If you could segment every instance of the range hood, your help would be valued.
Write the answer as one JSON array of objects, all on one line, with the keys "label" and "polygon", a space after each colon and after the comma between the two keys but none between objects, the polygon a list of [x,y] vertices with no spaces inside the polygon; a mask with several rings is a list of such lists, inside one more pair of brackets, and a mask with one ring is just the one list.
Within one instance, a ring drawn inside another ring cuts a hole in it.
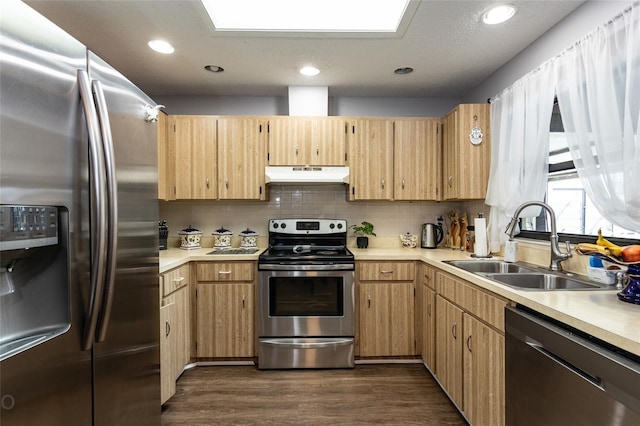
[{"label": "range hood", "polygon": [[317,184],[333,183],[342,184],[349,183],[349,167],[332,167],[310,166],[266,166],[265,170],[266,184]]}]

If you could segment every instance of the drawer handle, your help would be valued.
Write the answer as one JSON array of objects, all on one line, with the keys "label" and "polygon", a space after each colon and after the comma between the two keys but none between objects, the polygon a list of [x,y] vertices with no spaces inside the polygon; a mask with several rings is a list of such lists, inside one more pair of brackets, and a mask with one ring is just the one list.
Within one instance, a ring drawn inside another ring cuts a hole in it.
[{"label": "drawer handle", "polygon": [[221,275],[227,275],[231,274],[231,271],[219,271],[218,274]]},{"label": "drawer handle", "polygon": [[454,339],[457,339],[457,323],[454,323],[451,330],[452,335]]},{"label": "drawer handle", "polygon": [[176,279],[175,277],[173,281],[177,283],[178,282],[180,282],[184,280],[186,278],[184,277],[177,277]]},{"label": "drawer handle", "polygon": [[385,274],[390,274],[394,272],[393,270],[380,270],[380,273]]},{"label": "drawer handle", "polygon": [[467,348],[469,352],[472,352],[471,343],[472,335],[469,335],[467,339]]}]

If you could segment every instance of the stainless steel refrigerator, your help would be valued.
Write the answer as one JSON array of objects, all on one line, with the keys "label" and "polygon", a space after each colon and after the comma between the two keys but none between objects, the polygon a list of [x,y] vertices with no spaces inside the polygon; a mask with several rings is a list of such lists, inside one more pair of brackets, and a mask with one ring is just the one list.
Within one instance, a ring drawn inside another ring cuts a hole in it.
[{"label": "stainless steel refrigerator", "polygon": [[3,0],[0,4],[0,390],[0,425],[157,425],[160,421],[157,189],[156,104],[128,80],[69,35],[23,3],[15,0]]}]

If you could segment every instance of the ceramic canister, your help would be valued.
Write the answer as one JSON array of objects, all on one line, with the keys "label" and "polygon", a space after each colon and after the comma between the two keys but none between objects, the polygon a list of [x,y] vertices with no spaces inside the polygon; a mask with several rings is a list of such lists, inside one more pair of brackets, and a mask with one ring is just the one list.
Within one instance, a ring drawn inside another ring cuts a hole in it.
[{"label": "ceramic canister", "polygon": [[196,229],[189,225],[189,227],[184,229],[179,232],[181,239],[181,249],[197,249],[202,247],[200,243],[202,232]]},{"label": "ceramic canister", "polygon": [[223,227],[212,233],[214,240],[213,247],[218,249],[222,249],[231,248],[231,238],[233,234],[232,232],[228,230]]},{"label": "ceramic canister", "polygon": [[259,234],[247,228],[247,229],[239,234],[240,240],[240,248],[257,248],[257,239]]}]

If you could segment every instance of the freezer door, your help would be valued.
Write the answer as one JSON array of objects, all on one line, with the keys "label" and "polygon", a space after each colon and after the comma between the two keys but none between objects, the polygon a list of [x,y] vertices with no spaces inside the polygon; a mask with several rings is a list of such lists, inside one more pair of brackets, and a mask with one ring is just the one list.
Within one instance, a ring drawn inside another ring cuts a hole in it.
[{"label": "freezer door", "polygon": [[111,297],[104,296],[104,309],[94,345],[94,425],[157,425],[160,421],[158,258],[157,150],[157,123],[146,121],[146,106],[156,104],[118,72],[89,51],[89,76],[92,81],[99,81],[105,98],[112,137],[117,194],[117,228],[114,278]]},{"label": "freezer door", "polygon": [[0,261],[17,260],[13,268],[11,288],[0,296],[0,343],[12,346],[12,339],[48,329],[57,329],[57,336],[4,359],[0,365],[0,422],[3,426],[24,425],[92,425],[91,389],[91,352],[80,350],[86,304],[83,298],[87,273],[87,235],[82,228],[89,218],[74,206],[87,198],[86,173],[86,132],[78,98],[76,71],[86,63],[86,48],[20,1],[2,0],[0,7],[0,205],[53,206],[58,209],[58,244],[27,250],[7,250],[0,253]]}]

